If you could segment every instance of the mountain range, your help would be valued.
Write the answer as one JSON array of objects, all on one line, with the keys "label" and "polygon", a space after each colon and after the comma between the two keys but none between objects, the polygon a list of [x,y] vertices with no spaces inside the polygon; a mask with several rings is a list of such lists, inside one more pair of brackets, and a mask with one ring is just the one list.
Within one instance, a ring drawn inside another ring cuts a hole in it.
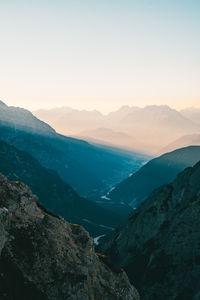
[{"label": "mountain range", "polygon": [[138,161],[142,162],[147,159],[145,155],[125,151],[108,147],[104,148],[92,145],[82,140],[64,136],[58,133],[52,128],[32,115],[29,111],[19,108],[9,107],[2,103],[0,104],[0,138],[13,146],[30,154],[39,161],[42,166],[55,170],[63,180],[70,184],[81,196],[91,198],[103,195],[107,191],[115,184],[119,182],[127,176]]},{"label": "mountain range", "polygon": [[95,110],[91,111],[82,110],[82,111],[67,107],[62,107],[60,108],[51,109],[49,110],[41,109],[34,112],[34,115],[38,118],[49,124],[59,132],[65,135],[72,135],[72,134],[81,132],[84,128],[84,130],[89,130],[93,128],[97,128],[101,125],[104,120],[104,116],[99,112]]},{"label": "mountain range", "polygon": [[131,149],[144,152],[150,154],[154,154],[158,152],[163,148],[177,139],[185,135],[192,134],[196,134],[200,133],[200,122],[198,122],[199,113],[195,110],[195,117],[191,116],[185,111],[180,112],[165,105],[158,106],[152,105],[143,108],[124,106],[118,110],[107,115],[104,115],[97,111],[83,111],[67,108],[59,108],[48,110],[43,110],[35,111],[34,114],[40,119],[52,125],[57,130],[62,133],[74,136],[83,137],[90,141],[95,138],[100,140],[103,143],[110,143],[114,145],[123,147],[127,149]]}]

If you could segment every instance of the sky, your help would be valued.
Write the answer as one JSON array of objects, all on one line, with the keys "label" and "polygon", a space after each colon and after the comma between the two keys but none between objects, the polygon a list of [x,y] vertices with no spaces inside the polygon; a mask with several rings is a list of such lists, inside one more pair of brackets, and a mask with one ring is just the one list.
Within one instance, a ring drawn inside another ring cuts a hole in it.
[{"label": "sky", "polygon": [[179,109],[190,106],[200,107],[200,0],[194,0],[89,0],[16,0],[0,0],[0,99],[9,105],[21,106],[33,110],[40,108],[50,108],[64,106],[69,106],[81,109],[97,109],[103,112],[114,110],[123,105],[142,106],[156,104],[166,104],[174,108]]}]

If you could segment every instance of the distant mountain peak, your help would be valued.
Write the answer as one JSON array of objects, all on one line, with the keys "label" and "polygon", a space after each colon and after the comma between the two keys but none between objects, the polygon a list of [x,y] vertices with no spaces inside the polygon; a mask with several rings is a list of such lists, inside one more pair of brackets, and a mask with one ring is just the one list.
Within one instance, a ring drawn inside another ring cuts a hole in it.
[{"label": "distant mountain peak", "polygon": [[51,126],[35,117],[29,110],[22,108],[13,106],[9,106],[7,105],[2,101],[0,101],[0,122],[1,126],[9,127],[19,129],[17,130],[22,130],[26,132],[31,132],[36,134],[49,135],[54,135],[55,131]]},{"label": "distant mountain peak", "polygon": [[148,105],[143,108],[148,109],[155,109],[160,110],[160,109],[168,111],[170,111],[174,110],[174,109],[167,105]]},{"label": "distant mountain peak", "polygon": [[4,106],[7,107],[7,106],[1,99],[0,101],[0,106]]}]

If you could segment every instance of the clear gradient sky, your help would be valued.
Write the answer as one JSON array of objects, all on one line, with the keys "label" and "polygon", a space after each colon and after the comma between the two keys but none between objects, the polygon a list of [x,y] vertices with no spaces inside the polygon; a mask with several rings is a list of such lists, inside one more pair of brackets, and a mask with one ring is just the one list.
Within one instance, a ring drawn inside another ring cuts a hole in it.
[{"label": "clear gradient sky", "polygon": [[95,108],[105,112],[115,109],[122,105],[136,105],[141,106],[153,104],[167,104],[178,109],[189,106],[200,107],[200,0],[194,0],[70,0],[0,0],[0,99],[11,105],[21,106],[30,109],[70,106],[77,108],[91,109]]}]

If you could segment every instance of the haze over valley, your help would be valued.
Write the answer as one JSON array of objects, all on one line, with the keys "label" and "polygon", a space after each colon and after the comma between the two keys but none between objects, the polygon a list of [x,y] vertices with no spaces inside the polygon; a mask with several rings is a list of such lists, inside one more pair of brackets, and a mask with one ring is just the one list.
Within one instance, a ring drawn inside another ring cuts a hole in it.
[{"label": "haze over valley", "polygon": [[175,110],[166,105],[153,105],[142,108],[136,107],[124,106],[117,110],[106,115],[104,115],[95,110],[91,111],[81,110],[65,107],[46,110],[38,110],[33,112],[36,117],[50,124],[60,133],[87,140],[94,143],[106,144],[133,150],[142,152],[153,155],[166,151],[169,145],[169,150],[174,150],[183,146],[187,146],[195,144],[199,145],[198,139],[191,141],[187,139],[179,147],[175,145],[170,147],[176,140],[183,138],[188,135],[198,135],[200,132],[200,124],[198,121],[200,118],[200,113],[199,109],[191,108],[180,111]]}]

